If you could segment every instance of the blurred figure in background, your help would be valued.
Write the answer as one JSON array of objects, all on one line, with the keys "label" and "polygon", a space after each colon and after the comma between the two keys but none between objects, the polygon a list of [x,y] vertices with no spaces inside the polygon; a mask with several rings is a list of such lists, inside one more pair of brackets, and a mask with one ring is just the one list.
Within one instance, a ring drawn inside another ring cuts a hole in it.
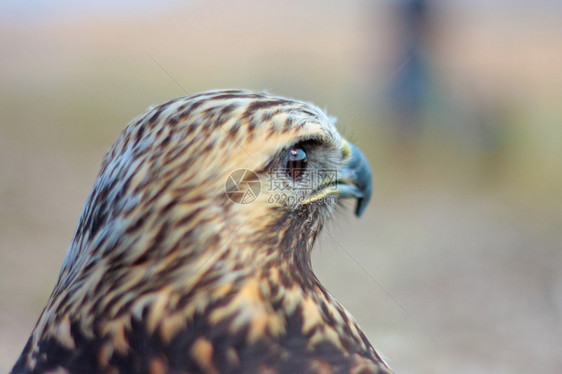
[{"label": "blurred figure in background", "polygon": [[430,85],[430,78],[426,53],[428,42],[428,33],[431,20],[431,4],[426,0],[405,0],[397,2],[395,6],[398,18],[397,30],[395,68],[397,72],[395,77],[390,84],[388,95],[391,103],[393,122],[398,143],[407,150],[413,146],[413,142],[419,137],[423,120],[423,115],[427,102],[427,97]]},{"label": "blurred figure in background", "polygon": [[[392,131],[394,138],[394,156],[408,168],[418,159],[418,147],[427,143],[428,138],[422,142],[420,138],[424,132],[424,125],[431,125],[430,137],[443,156],[448,148],[455,146],[463,159],[474,157],[481,181],[495,180],[500,174],[505,151],[506,125],[506,105],[495,95],[489,93],[489,87],[482,88],[478,81],[465,81],[458,94],[443,96],[440,91],[450,78],[431,63],[443,57],[438,34],[456,31],[450,25],[444,25],[438,15],[438,4],[430,0],[402,0],[394,3],[392,9],[395,15],[395,39],[394,39],[392,76],[387,89],[386,98],[389,102]],[[463,49],[461,44],[452,44],[453,50]]]}]

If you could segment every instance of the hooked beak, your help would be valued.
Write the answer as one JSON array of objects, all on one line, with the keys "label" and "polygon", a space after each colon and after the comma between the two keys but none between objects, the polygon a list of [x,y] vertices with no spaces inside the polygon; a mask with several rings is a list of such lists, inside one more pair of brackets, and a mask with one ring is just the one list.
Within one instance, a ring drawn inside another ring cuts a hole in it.
[{"label": "hooked beak", "polygon": [[355,214],[359,218],[365,210],[370,200],[372,189],[371,171],[367,159],[360,150],[345,140],[343,140],[341,151],[344,159],[343,166],[329,179],[328,183],[322,184],[305,199],[301,204],[307,204],[315,202],[332,195],[336,195],[340,198],[353,198],[357,199]]},{"label": "hooked beak", "polygon": [[370,200],[372,189],[372,178],[370,168],[367,159],[358,148],[344,140],[342,147],[342,152],[347,159],[343,167],[339,170],[337,178],[336,187],[340,198],[356,198],[357,202],[355,212],[356,217],[360,217],[365,210]]}]

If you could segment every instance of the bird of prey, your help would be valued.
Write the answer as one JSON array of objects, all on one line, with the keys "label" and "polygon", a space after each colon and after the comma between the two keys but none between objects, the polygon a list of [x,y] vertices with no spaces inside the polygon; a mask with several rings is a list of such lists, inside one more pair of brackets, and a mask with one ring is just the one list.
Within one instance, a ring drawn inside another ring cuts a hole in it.
[{"label": "bird of prey", "polygon": [[364,155],[339,134],[332,119],[314,105],[265,93],[245,90],[215,90],[179,98],[149,109],[126,127],[105,156],[100,172],[84,207],[54,290],[11,373],[392,373],[348,311],[327,292],[311,270],[311,249],[326,220],[332,215],[340,199],[357,198],[356,215],[363,213],[371,194],[371,173]]}]

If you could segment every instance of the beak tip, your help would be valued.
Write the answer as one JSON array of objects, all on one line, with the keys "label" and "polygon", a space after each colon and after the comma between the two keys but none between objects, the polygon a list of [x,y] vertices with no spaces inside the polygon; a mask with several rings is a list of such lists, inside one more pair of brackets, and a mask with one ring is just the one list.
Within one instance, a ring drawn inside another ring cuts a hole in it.
[{"label": "beak tip", "polygon": [[358,218],[360,218],[364,212],[366,207],[366,204],[363,204],[363,199],[358,199],[356,204],[355,215]]},{"label": "beak tip", "polygon": [[370,190],[365,196],[365,197],[358,198],[356,203],[355,214],[356,217],[359,218],[362,216],[366,209],[369,204],[370,198]]}]

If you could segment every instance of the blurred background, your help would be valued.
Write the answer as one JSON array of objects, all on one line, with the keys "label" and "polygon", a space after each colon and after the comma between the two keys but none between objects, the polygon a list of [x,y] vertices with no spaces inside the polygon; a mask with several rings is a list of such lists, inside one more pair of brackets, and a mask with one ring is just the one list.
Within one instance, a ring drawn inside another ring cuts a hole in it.
[{"label": "blurred background", "polygon": [[128,122],[148,107],[176,97],[208,89],[241,87],[267,91],[315,103],[337,117],[344,134],[365,152],[372,165],[375,187],[372,203],[360,221],[348,209],[327,228],[333,238],[324,234],[313,257],[314,268],[325,285],[355,316],[375,346],[398,373],[559,373],[562,361],[562,3],[554,0],[524,1],[503,0],[303,1],[266,2],[255,0],[227,1],[100,1],[81,5],[68,0],[46,2],[9,0],[0,3],[0,317],[0,373],[9,370],[20,353],[54,285],[83,204],[96,177],[104,153]]}]

